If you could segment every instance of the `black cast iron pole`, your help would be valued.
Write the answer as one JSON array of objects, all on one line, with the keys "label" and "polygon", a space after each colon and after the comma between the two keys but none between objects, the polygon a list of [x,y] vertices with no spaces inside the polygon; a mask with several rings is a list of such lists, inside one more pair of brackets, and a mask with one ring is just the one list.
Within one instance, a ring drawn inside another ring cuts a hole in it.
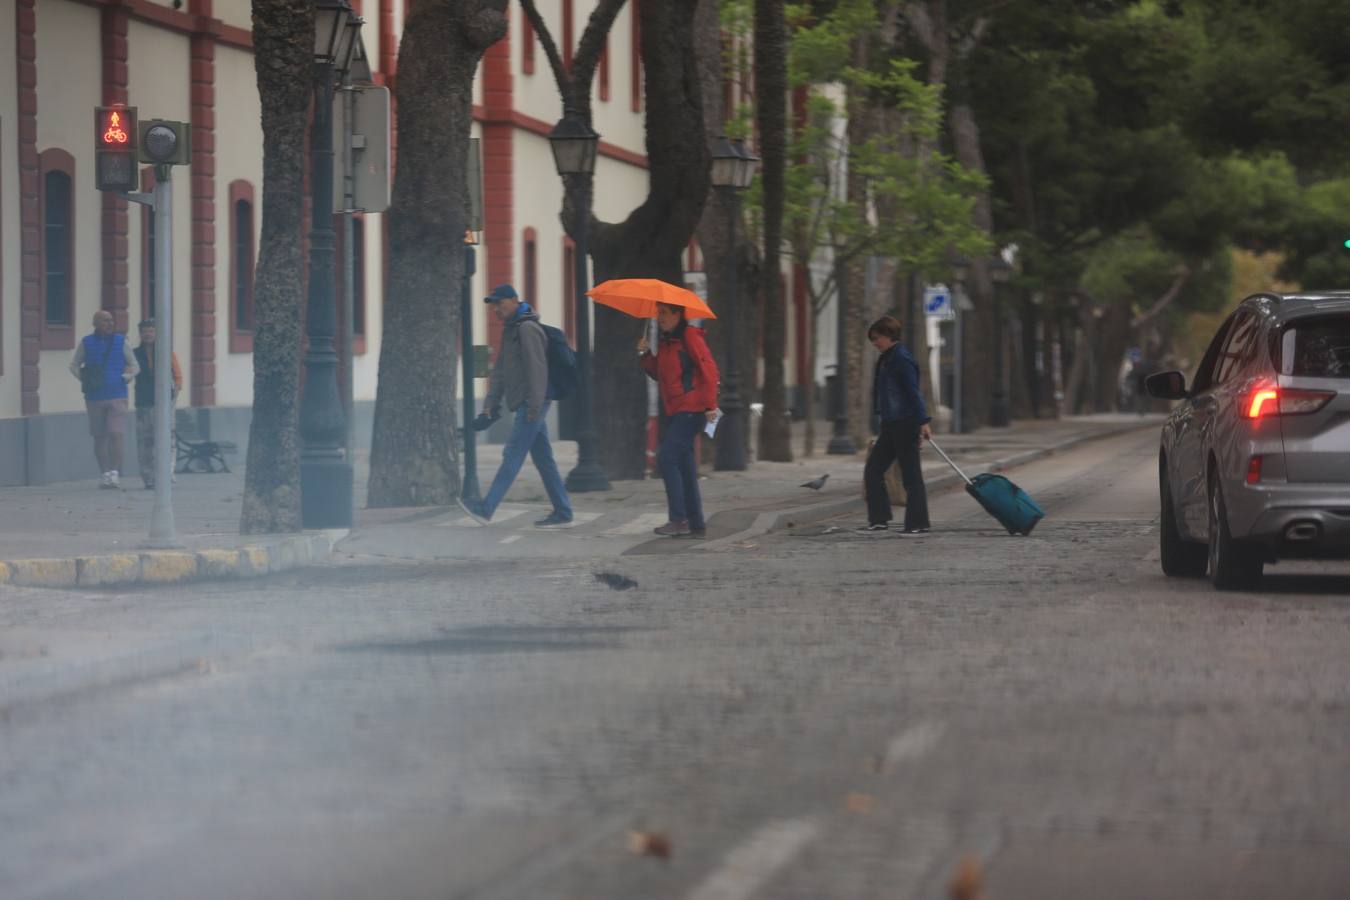
[{"label": "black cast iron pole", "polygon": [[472,279],[476,269],[476,254],[473,245],[466,245],[461,295],[461,364],[462,392],[462,426],[464,437],[463,475],[461,487],[461,497],[466,501],[476,501],[481,499],[476,469],[476,434],[472,427],[476,412],[475,382],[471,292],[472,288]]},{"label": "black cast iron pole", "polygon": [[315,102],[311,136],[312,156],[312,192],[308,294],[306,312],[307,349],[303,359],[304,383],[299,419],[301,440],[300,467],[302,524],[307,528],[349,528],[352,523],[353,467],[345,453],[346,421],[338,387],[337,360],[334,344],[336,326],[335,305],[335,236],[333,228],[333,168],[334,160],[332,118],[335,71],[333,62],[316,63]]},{"label": "black cast iron pole", "polygon": [[827,454],[838,455],[852,455],[857,453],[857,449],[848,432],[847,387],[846,381],[848,369],[846,360],[847,286],[847,267],[836,264],[836,286],[837,324],[835,386],[834,396],[835,414],[832,437],[827,446]]},{"label": "black cast iron pole", "polygon": [[597,438],[594,423],[590,309],[588,296],[587,230],[590,211],[590,175],[575,179],[580,183],[576,190],[574,207],[577,211],[578,219],[576,230],[574,265],[574,299],[579,377],[578,394],[578,463],[566,478],[566,489],[575,493],[611,490],[611,486],[597,459]]},{"label": "black cast iron pole", "polygon": [[735,187],[720,189],[728,209],[730,254],[728,302],[725,307],[729,318],[727,333],[727,371],[720,403],[725,418],[719,427],[715,464],[717,470],[744,470],[748,467],[745,411],[745,404],[740,392],[739,350],[737,325],[740,307],[737,282],[738,259],[736,249],[737,226],[739,209],[739,193]]}]

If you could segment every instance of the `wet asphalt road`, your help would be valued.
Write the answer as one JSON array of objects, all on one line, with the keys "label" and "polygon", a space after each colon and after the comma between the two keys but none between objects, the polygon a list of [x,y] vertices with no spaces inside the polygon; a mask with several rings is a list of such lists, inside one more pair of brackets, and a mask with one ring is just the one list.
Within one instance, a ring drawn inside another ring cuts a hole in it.
[{"label": "wet asphalt road", "polygon": [[[681,542],[658,554],[650,544],[618,559],[530,560],[527,540],[515,559],[377,563],[362,559],[264,581],[139,592],[9,591],[0,605],[0,626],[151,629],[166,635],[216,629],[251,645],[185,676],[10,709],[0,727],[0,896],[22,898],[877,898],[938,897],[963,857],[979,861],[992,898],[1350,897],[1350,565],[1278,565],[1259,592],[1219,595],[1204,582],[1165,580],[1156,565],[1156,434],[1148,431],[1082,447],[1010,473],[1049,513],[1030,538],[1008,538],[962,493],[933,498],[934,534],[921,538],[828,532],[829,523],[702,553]],[[637,583],[617,591],[595,577],[606,572]]]}]

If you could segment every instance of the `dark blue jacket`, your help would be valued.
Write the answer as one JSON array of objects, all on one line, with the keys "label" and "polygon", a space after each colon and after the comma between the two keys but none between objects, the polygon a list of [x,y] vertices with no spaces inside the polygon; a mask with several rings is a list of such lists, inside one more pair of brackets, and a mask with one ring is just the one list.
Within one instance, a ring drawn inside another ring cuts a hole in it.
[{"label": "dark blue jacket", "polygon": [[122,375],[126,368],[124,350],[125,336],[116,332],[106,337],[95,333],[83,337],[85,364],[103,365],[103,385],[98,391],[85,395],[87,401],[99,401],[128,397],[128,387]]},{"label": "dark blue jacket", "polygon": [[920,370],[918,364],[907,348],[897,343],[880,355],[876,363],[873,391],[873,411],[883,423],[904,422],[921,425],[930,422],[920,388]]}]

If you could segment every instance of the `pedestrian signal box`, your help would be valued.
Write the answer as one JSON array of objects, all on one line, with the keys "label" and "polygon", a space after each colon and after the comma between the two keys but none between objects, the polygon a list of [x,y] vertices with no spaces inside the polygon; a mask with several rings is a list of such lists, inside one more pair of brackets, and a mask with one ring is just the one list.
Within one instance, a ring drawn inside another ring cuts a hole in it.
[{"label": "pedestrian signal box", "polygon": [[139,158],[141,162],[156,165],[189,165],[191,160],[191,129],[188,123],[155,119],[141,124],[139,135]]},{"label": "pedestrian signal box", "polygon": [[128,192],[136,190],[138,185],[138,172],[136,161],[138,146],[137,108],[117,105],[106,107],[97,107],[95,111],[95,140],[96,188],[101,191]]}]

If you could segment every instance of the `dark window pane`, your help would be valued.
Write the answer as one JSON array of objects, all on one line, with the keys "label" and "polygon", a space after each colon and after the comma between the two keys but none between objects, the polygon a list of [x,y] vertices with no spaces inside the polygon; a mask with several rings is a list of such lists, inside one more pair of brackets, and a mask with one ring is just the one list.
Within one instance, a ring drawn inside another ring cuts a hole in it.
[{"label": "dark window pane", "polygon": [[70,295],[71,237],[71,178],[63,172],[47,172],[44,178],[44,219],[43,250],[45,265],[45,317],[49,324],[71,325],[71,299]]},{"label": "dark window pane", "polygon": [[1350,378],[1350,317],[1341,316],[1300,323],[1285,329],[1281,357],[1281,368],[1284,375],[1324,378]]},{"label": "dark window pane", "polygon": [[239,200],[235,202],[234,219],[234,258],[235,262],[234,285],[235,331],[251,331],[253,327],[252,292],[254,263],[253,254],[253,225],[252,204],[246,200]]}]

